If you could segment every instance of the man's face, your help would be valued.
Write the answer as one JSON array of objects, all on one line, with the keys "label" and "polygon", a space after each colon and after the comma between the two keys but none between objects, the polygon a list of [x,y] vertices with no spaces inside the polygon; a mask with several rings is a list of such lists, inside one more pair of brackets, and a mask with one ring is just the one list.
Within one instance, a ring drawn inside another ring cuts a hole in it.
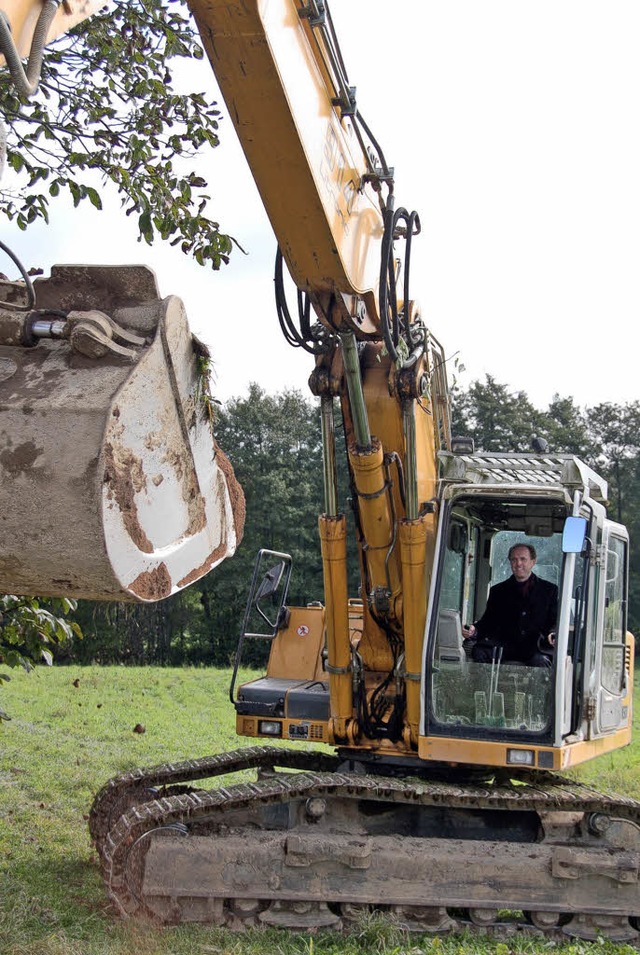
[{"label": "man's face", "polygon": [[532,557],[527,547],[520,546],[513,549],[510,557],[510,561],[512,572],[517,581],[523,582],[527,580],[531,574],[536,561]]}]

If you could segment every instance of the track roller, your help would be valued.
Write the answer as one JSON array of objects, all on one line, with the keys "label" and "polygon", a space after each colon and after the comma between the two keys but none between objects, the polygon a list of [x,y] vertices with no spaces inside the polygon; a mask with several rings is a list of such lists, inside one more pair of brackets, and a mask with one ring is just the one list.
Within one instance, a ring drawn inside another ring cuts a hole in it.
[{"label": "track roller", "polygon": [[266,910],[259,915],[259,921],[266,925],[296,930],[312,931],[316,929],[332,928],[337,930],[341,928],[341,922],[340,917],[333,913],[326,903],[299,901],[274,901]]},{"label": "track roller", "polygon": [[456,923],[448,914],[446,908],[442,907],[412,906],[397,905],[392,907],[391,911],[401,926],[409,931],[436,933],[444,933],[456,929]]},{"label": "track roller", "polygon": [[563,927],[562,931],[568,936],[594,941],[601,937],[605,938],[609,941],[620,942],[633,941],[637,942],[640,937],[640,933],[634,929],[628,917],[600,914],[580,913],[573,916]]}]

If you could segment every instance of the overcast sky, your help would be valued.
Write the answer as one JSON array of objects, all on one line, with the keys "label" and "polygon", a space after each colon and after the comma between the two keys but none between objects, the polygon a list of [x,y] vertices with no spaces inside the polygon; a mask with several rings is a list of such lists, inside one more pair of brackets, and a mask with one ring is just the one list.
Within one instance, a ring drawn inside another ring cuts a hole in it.
[{"label": "overcast sky", "polygon": [[[579,405],[636,400],[639,355],[640,261],[640,4],[635,0],[395,0],[333,0],[331,7],[351,82],[357,87],[358,105],[396,171],[396,201],[420,213],[424,232],[413,245],[413,296],[420,301],[425,320],[450,357],[456,355],[466,368],[464,382],[490,374],[514,390],[523,390],[541,408],[557,393],[573,396]],[[23,236],[2,224],[2,237],[32,266],[50,267],[53,262],[145,262],[157,270],[162,294],[178,293],[185,301],[193,329],[213,347],[219,399],[244,394],[251,380],[273,393],[289,386],[305,388],[312,359],[282,343],[274,309],[272,276],[275,241],[229,120],[221,124],[222,145],[199,163],[213,198],[209,214],[240,241],[249,254],[234,253],[230,266],[215,274],[188,261],[176,250],[137,244],[132,222],[120,214],[116,199],[109,214],[86,211]],[[197,88],[208,82],[212,95],[222,101],[204,67]]]}]

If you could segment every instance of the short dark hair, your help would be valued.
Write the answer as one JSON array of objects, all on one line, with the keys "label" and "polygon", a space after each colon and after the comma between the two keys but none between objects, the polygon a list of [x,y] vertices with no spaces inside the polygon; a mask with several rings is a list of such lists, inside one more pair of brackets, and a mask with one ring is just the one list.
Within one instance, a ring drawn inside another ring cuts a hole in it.
[{"label": "short dark hair", "polygon": [[523,542],[519,542],[512,545],[509,550],[508,555],[508,559],[511,560],[512,554],[514,550],[520,547],[524,547],[528,549],[531,559],[535,561],[537,559],[537,555],[535,547],[531,544]]}]

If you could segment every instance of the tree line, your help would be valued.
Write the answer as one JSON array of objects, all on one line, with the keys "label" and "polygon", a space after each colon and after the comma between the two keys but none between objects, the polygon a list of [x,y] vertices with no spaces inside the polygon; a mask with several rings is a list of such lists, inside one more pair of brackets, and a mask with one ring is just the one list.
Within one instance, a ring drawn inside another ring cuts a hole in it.
[{"label": "tree line", "polygon": [[[260,547],[290,553],[294,561],[289,603],[300,604],[322,599],[322,571],[317,534],[317,516],[322,509],[322,462],[318,406],[296,390],[270,396],[254,383],[246,396],[228,401],[217,413],[216,436],[231,460],[246,495],[247,517],[244,539],[235,556],[187,590],[157,605],[80,603],[74,618],[83,630],[83,641],[73,640],[61,654],[78,662],[229,666],[235,652],[255,557]],[[478,451],[529,451],[533,434],[548,440],[551,451],[577,454],[609,481],[609,516],[627,525],[631,534],[630,629],[640,634],[640,401],[622,405],[606,403],[582,409],[571,398],[555,397],[546,410],[536,410],[524,392],[514,392],[488,375],[465,390],[453,389],[453,433],[473,436]],[[348,512],[348,488],[343,475],[341,507]]]}]

